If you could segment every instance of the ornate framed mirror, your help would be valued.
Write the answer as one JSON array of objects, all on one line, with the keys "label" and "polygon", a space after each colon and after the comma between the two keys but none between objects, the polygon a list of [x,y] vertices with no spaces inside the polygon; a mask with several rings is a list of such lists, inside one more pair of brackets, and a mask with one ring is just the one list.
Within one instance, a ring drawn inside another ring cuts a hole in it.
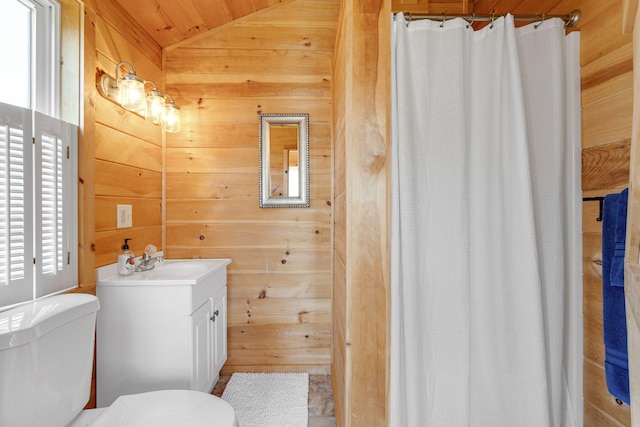
[{"label": "ornate framed mirror", "polygon": [[259,140],[260,146],[260,208],[309,207],[310,203],[309,194],[309,137],[308,114],[260,114]]}]

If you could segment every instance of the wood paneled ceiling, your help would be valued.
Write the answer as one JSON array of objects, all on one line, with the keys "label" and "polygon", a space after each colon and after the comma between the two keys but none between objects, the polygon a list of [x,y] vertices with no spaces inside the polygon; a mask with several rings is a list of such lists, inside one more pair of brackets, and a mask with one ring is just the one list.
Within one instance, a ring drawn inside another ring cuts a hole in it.
[{"label": "wood paneled ceiling", "polygon": [[133,0],[116,0],[157,42],[162,47],[168,46],[223,25],[278,3],[286,3],[293,0]]},{"label": "wood paneled ceiling", "polygon": [[[161,47],[167,47],[199,34],[224,25],[271,6],[283,3],[288,3],[295,0],[130,0],[114,0],[132,16]],[[518,13],[568,13],[567,4],[578,3],[578,0],[392,0],[392,11],[440,13],[490,13],[493,9],[499,14],[507,12]]]}]

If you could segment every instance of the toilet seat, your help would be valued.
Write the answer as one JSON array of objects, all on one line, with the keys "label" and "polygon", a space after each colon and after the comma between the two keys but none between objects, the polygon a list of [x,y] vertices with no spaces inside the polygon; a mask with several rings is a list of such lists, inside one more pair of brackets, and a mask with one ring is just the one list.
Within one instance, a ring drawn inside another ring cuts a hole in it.
[{"label": "toilet seat", "polygon": [[104,410],[96,420],[88,426],[93,427],[173,427],[177,426],[186,427],[237,427],[236,417],[233,409],[229,403],[213,395],[201,392],[186,390],[163,390],[138,394],[121,396],[109,407]]}]

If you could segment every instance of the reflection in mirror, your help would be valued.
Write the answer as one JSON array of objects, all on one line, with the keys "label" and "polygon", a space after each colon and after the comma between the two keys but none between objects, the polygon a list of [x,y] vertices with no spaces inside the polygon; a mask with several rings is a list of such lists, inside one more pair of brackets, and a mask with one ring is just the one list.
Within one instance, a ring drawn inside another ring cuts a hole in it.
[{"label": "reflection in mirror", "polygon": [[308,156],[308,114],[261,114],[260,119],[260,159],[261,163],[260,190],[260,207],[309,207]]}]

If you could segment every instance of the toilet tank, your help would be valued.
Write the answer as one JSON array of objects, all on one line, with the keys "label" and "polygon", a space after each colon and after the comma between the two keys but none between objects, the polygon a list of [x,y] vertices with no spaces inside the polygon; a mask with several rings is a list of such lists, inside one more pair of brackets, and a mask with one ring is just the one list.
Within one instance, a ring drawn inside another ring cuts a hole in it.
[{"label": "toilet tank", "polygon": [[95,296],[86,294],[63,294],[34,301],[0,313],[0,426],[5,427],[41,426],[64,427],[79,413],[89,400],[92,374],[96,314],[100,304]]}]

